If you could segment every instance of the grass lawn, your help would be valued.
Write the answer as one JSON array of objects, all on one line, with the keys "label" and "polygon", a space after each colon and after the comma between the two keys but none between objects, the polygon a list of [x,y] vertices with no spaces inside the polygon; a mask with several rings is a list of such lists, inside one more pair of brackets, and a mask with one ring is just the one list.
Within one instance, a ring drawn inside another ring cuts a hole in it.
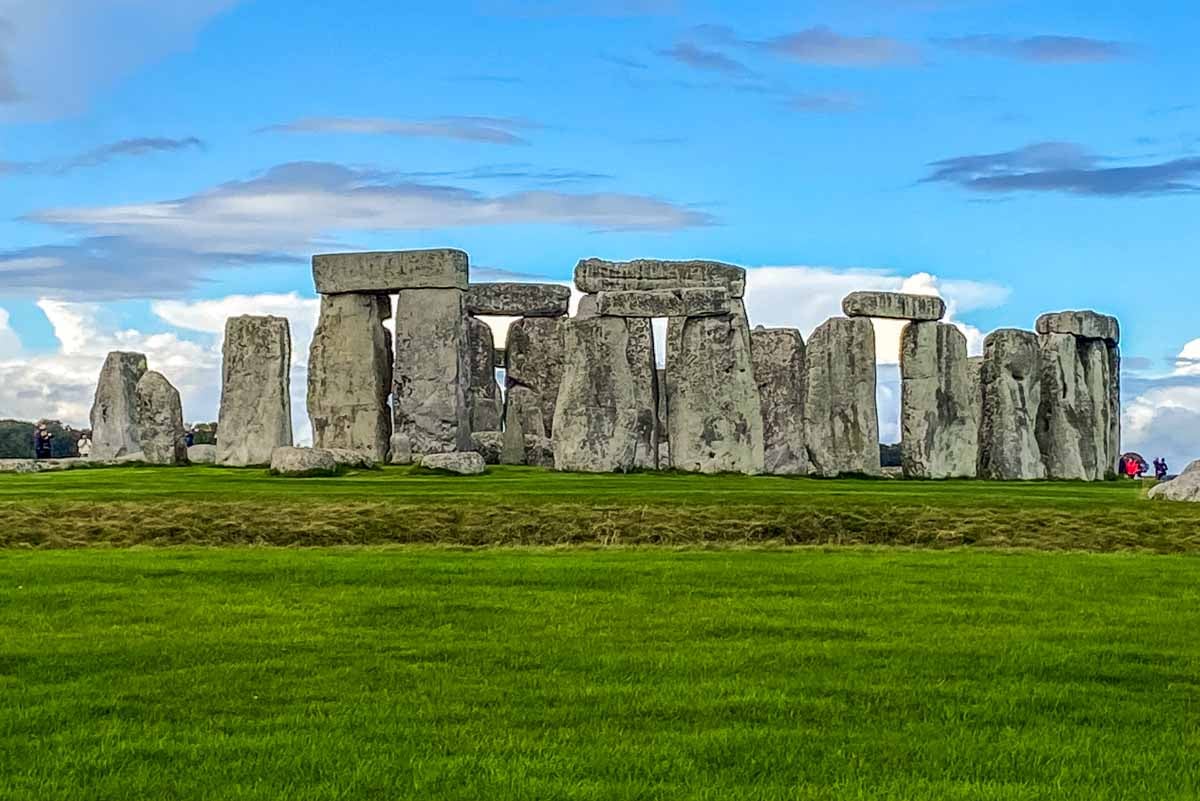
[{"label": "grass lawn", "polygon": [[1200,560],[1194,556],[889,549],[493,549],[460,551],[421,547],[324,549],[211,548],[0,551],[0,799],[254,798],[615,799],[1194,799],[1200,796]]},{"label": "grass lawn", "polygon": [[1200,552],[1200,505],[1145,501],[1141,486],[1132,482],[1078,483],[911,482],[891,480],[838,480],[670,474],[600,475],[564,474],[529,468],[490,468],[487,475],[469,478],[443,476],[406,468],[363,471],[328,479],[276,479],[259,469],[126,467],[28,475],[0,475],[0,547],[67,547],[96,544],[246,544],[307,545],[415,543],[492,544],[898,544],[937,547],[971,545],[1107,551],[1137,549],[1160,552]]}]

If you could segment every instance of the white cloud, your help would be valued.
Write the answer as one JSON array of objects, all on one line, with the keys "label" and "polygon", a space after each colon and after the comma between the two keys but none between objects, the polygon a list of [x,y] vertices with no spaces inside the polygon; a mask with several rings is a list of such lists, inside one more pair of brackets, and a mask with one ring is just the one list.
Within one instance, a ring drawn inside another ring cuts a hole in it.
[{"label": "white cloud", "polygon": [[188,0],[184,2],[165,2],[161,0],[0,0],[0,93],[0,122],[52,119],[83,112],[92,96],[145,66],[193,45],[198,31],[216,15],[236,5],[239,0]]},{"label": "white cloud", "polygon": [[1184,344],[1176,360],[1173,372],[1163,377],[1146,379],[1128,375],[1123,376],[1125,393],[1122,421],[1123,449],[1137,451],[1147,458],[1164,455],[1175,470],[1182,469],[1189,462],[1200,457],[1200,338]]},{"label": "white cloud", "polygon": [[21,340],[11,326],[9,312],[5,309],[0,307],[0,364],[15,358],[20,355],[22,348]]}]

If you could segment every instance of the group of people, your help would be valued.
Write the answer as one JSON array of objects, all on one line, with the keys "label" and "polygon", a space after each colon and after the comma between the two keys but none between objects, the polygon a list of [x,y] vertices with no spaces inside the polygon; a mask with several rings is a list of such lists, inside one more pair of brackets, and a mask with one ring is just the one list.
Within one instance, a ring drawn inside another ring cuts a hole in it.
[{"label": "group of people", "polygon": [[[1143,479],[1150,467],[1143,458],[1136,454],[1127,454],[1121,458],[1119,469],[1121,477],[1138,480]],[[1156,479],[1162,481],[1166,479],[1169,473],[1169,468],[1165,459],[1160,457],[1153,460],[1153,466]]]}]

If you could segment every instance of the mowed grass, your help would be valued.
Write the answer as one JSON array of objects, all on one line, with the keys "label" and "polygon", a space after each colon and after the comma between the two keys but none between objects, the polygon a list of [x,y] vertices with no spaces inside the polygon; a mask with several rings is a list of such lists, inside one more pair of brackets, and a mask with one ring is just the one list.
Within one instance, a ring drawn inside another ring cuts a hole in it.
[{"label": "mowed grass", "polygon": [[899,549],[492,549],[464,551],[411,547],[319,549],[264,548],[0,551],[0,799],[194,799],[1076,799],[1193,799],[1200,796],[1200,559],[1190,556]]},{"label": "mowed grass", "polygon": [[368,545],[398,543],[432,543],[470,545],[647,544],[893,544],[938,547],[969,545],[1105,551],[1135,549],[1163,552],[1200,552],[1200,505],[1146,502],[1141,485],[1133,482],[1077,483],[922,482],[664,474],[604,475],[565,474],[529,468],[492,468],[482,477],[452,477],[401,467],[319,479],[279,479],[260,469],[126,467],[28,475],[0,475],[0,547],[74,547],[87,545],[180,544]]}]

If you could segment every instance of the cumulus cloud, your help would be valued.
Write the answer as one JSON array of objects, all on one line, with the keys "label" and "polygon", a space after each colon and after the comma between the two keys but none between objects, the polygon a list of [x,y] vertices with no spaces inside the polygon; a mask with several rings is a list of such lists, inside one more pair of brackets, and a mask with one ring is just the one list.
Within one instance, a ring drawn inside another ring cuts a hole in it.
[{"label": "cumulus cloud", "polygon": [[0,251],[0,287],[25,294],[33,292],[114,297],[145,297],[182,292],[218,267],[307,259],[312,252],[346,246],[337,236],[355,232],[421,230],[488,225],[556,224],[606,231],[670,231],[716,223],[709,213],[651,196],[614,192],[570,192],[546,189],[490,194],[441,183],[416,182],[387,172],[323,162],[297,162],[277,166],[249,180],[229,182],[184,198],[112,206],[55,208],[32,212],[24,219],[82,235],[76,243]]},{"label": "cumulus cloud", "polygon": [[1076,36],[1041,35],[1024,38],[1015,38],[997,35],[976,35],[941,39],[936,41],[940,44],[961,51],[1042,64],[1084,64],[1108,62],[1128,58],[1131,54],[1130,48],[1123,43]]},{"label": "cumulus cloud", "polygon": [[1117,159],[1092,153],[1080,144],[1068,142],[1040,142],[1009,151],[953,157],[932,163],[921,183],[950,183],[971,191],[983,193],[1048,192],[1089,196],[1147,196],[1192,193],[1200,191],[1200,158],[1193,157],[1135,166],[1111,166]]},{"label": "cumulus cloud", "polygon": [[309,117],[260,129],[258,133],[332,133],[427,138],[441,138],[502,145],[528,145],[529,141],[517,132],[540,128],[539,124],[526,120],[479,116],[449,116],[428,120],[407,120],[365,117]]},{"label": "cumulus cloud", "polygon": [[198,32],[217,15],[235,6],[240,0],[190,0],[186,2],[165,2],[155,0],[0,0],[0,19],[6,23],[0,33],[0,122],[52,119],[83,112],[94,95],[140,69],[178,51],[191,47]]}]

